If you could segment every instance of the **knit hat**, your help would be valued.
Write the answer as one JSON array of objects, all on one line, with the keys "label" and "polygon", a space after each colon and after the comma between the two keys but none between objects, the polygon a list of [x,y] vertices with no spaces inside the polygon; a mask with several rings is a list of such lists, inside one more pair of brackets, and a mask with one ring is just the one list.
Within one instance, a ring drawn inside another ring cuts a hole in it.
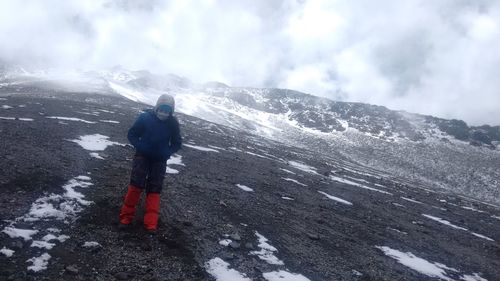
[{"label": "knit hat", "polygon": [[175,101],[173,97],[167,94],[162,94],[158,99],[155,108],[154,107],[155,112],[158,111],[159,107],[163,105],[166,105],[170,107],[173,113],[175,109]]}]

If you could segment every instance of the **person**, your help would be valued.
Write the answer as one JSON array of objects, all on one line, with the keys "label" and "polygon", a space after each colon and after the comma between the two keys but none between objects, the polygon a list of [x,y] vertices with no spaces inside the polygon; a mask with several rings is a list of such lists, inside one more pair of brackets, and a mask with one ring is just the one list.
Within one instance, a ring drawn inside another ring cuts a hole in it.
[{"label": "person", "polygon": [[119,216],[119,229],[126,229],[130,226],[134,218],[136,207],[140,199],[142,191],[145,190],[146,196],[144,219],[144,227],[148,233],[154,234],[157,229],[160,210],[160,194],[162,190],[163,182],[166,171],[166,163],[170,156],[175,153],[181,148],[182,142],[178,120],[173,115],[175,107],[175,101],[172,96],[165,94],[159,97],[154,109],[149,109],[139,115],[135,122],[128,132],[128,141],[137,149],[133,160],[130,181]]}]

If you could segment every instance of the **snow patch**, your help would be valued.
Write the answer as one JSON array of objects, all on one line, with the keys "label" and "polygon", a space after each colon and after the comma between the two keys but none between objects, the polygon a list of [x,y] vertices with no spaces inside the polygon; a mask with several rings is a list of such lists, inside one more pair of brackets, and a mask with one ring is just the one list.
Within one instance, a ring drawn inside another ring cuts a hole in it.
[{"label": "snow patch", "polygon": [[440,223],[451,227],[457,229],[461,230],[468,231],[468,229],[455,225],[446,220],[440,218],[425,214],[422,214],[422,216],[423,216],[430,219]]},{"label": "snow patch", "polygon": [[169,167],[169,165],[174,165],[185,166],[182,161],[182,156],[177,154],[174,154],[167,162],[167,166],[166,173],[169,174],[178,174],[179,172],[178,170],[173,168]]},{"label": "snow patch", "polygon": [[44,248],[48,250],[52,249],[55,245],[56,244],[45,241],[36,240],[32,242],[31,247],[42,248]]},{"label": "snow patch", "polygon": [[484,213],[484,211],[479,210],[473,207],[461,206],[461,208],[475,212],[482,213]]},{"label": "snow patch", "polygon": [[421,202],[416,200],[404,197],[401,197],[401,199],[411,202],[419,204],[425,204]]},{"label": "snow patch", "polygon": [[401,252],[397,250],[392,249],[386,246],[377,246],[375,247],[384,252],[384,254],[396,260],[401,264],[429,277],[439,278],[445,280],[450,281],[454,281],[447,276],[446,270],[457,272],[457,270],[446,266],[442,264],[430,262],[426,260],[416,256],[410,252]]},{"label": "snow patch", "polygon": [[12,227],[5,227],[2,231],[10,237],[13,238],[18,238],[18,237],[22,238],[26,241],[28,241],[32,239],[31,236],[36,235],[34,234],[38,233],[38,230],[25,229],[21,229]]},{"label": "snow patch", "polygon": [[90,177],[83,175],[81,175],[76,177],[73,179],[85,181],[90,181],[91,179]]},{"label": "snow patch", "polygon": [[280,197],[285,200],[289,200],[292,201],[296,199],[290,197],[284,196]]},{"label": "snow patch", "polygon": [[[49,241],[57,240],[62,243],[63,242],[70,238],[70,237],[66,235],[62,235],[56,236],[52,234],[47,234],[41,239],[44,241],[50,242]],[[47,231],[50,231],[48,228]]]},{"label": "snow patch", "polygon": [[262,235],[260,234],[256,231],[255,234],[258,238],[258,243],[259,241],[258,247],[262,250],[258,251],[253,251],[249,253],[252,255],[257,255],[260,259],[265,261],[270,264],[279,265],[284,265],[284,262],[278,259],[273,253],[279,251],[274,247],[268,243],[266,242],[270,241]]},{"label": "snow patch", "polygon": [[291,166],[299,170],[309,173],[319,175],[317,172],[317,169],[311,166],[307,165],[306,164],[294,161],[288,161],[287,163]]},{"label": "snow patch", "polygon": [[473,232],[471,232],[471,234],[477,237],[490,241],[494,242],[496,240],[493,240],[493,239],[483,235]]},{"label": "snow patch", "polygon": [[300,182],[294,179],[288,178],[282,178],[284,177],[280,178],[287,181],[293,182],[299,185],[303,186],[307,186],[307,185]]},{"label": "snow patch", "polygon": [[117,142],[113,142],[108,140],[109,138],[110,137],[99,134],[96,134],[92,135],[88,135],[80,136],[79,139],[71,140],[70,141],[74,142],[80,145],[83,149],[91,151],[101,151],[105,150],[108,146],[115,145],[124,145]]},{"label": "snow patch", "polygon": [[100,247],[101,245],[101,244],[95,241],[86,241],[88,242],[84,242],[84,244],[82,246],[86,248],[91,248]]},{"label": "snow patch", "polygon": [[45,253],[41,255],[41,256],[28,259],[27,262],[31,262],[33,264],[30,266],[28,266],[28,270],[30,270],[36,272],[47,269],[48,261],[51,257],[48,253]]},{"label": "snow patch", "polygon": [[90,156],[97,159],[104,160],[104,158],[97,153],[96,152],[92,152],[91,154],[90,152]]},{"label": "snow patch", "polygon": [[219,245],[225,246],[229,246],[229,244],[233,241],[230,239],[225,239],[221,240],[217,243],[219,243]]},{"label": "snow patch", "polygon": [[377,189],[363,185],[359,183],[355,182],[342,178],[336,176],[330,175],[330,179],[334,181],[344,183],[346,184],[356,186],[365,189],[389,195],[393,195],[392,193],[385,191]]},{"label": "snow patch", "polygon": [[7,248],[4,246],[1,250],[0,248],[0,253],[6,256],[7,257],[11,257],[14,253],[16,251]]},{"label": "snow patch", "polygon": [[89,124],[96,124],[96,122],[88,121],[83,119],[71,117],[52,116],[51,116],[47,117],[46,118],[50,119],[54,119],[68,121],[72,121],[81,122]]},{"label": "snow patch", "polygon": [[205,263],[205,267],[208,273],[212,276],[218,281],[251,281],[251,279],[247,278],[246,275],[241,273],[236,270],[229,268],[230,264],[221,259],[216,257]]},{"label": "snow patch", "polygon": [[278,271],[263,273],[264,280],[265,279],[269,281],[312,281],[301,274],[291,273],[287,271],[280,270]]},{"label": "snow patch", "polygon": [[70,180],[62,187],[66,192],[62,195],[52,194],[39,198],[33,203],[29,212],[21,218],[25,221],[30,221],[47,220],[52,218],[58,220],[63,220],[74,217],[82,209],[80,205],[88,206],[91,202],[83,199],[85,196],[81,193],[76,191],[74,188],[78,187],[82,188],[86,188],[93,185],[92,183],[88,182],[90,177],[81,175]]},{"label": "snow patch", "polygon": [[[388,256],[396,260],[401,264],[409,268],[429,277],[438,278],[442,280],[451,281],[455,280],[447,276],[450,272],[459,273],[458,269],[451,268],[443,264],[435,262],[430,262],[422,258],[416,256],[410,252],[405,253],[391,248],[386,246],[377,246],[375,247],[384,252]],[[478,273],[473,273],[473,275],[462,275],[459,280],[470,281],[489,281],[481,277],[480,277]]]},{"label": "snow patch", "polygon": [[265,156],[252,152],[248,151],[243,151],[247,154],[259,157],[260,158],[271,160],[273,160],[275,159]]},{"label": "snow patch", "polygon": [[107,123],[119,124],[120,122],[119,121],[109,120],[99,120],[100,122]]},{"label": "snow patch", "polygon": [[251,188],[247,186],[240,184],[236,184],[237,187],[247,192],[252,192],[255,191]]},{"label": "snow patch", "polygon": [[211,148],[205,147],[194,145],[187,144],[183,144],[183,146],[190,147],[190,148],[202,151],[209,152],[218,152],[220,151]]},{"label": "snow patch", "polygon": [[286,169],[280,168],[279,169],[285,172],[290,174],[294,174],[295,176],[296,173]]},{"label": "snow patch", "polygon": [[5,109],[10,109],[14,107],[7,105],[2,105],[2,107],[0,108]]},{"label": "snow patch", "polygon": [[464,275],[460,277],[460,280],[469,281],[488,281],[487,279],[480,277],[478,273],[473,273],[473,275]]},{"label": "snow patch", "polygon": [[389,227],[387,228],[390,230],[401,234],[405,235],[409,234],[407,232],[401,231],[397,229]]},{"label": "snow patch", "polygon": [[220,150],[226,150],[224,148],[212,145],[208,145],[208,147]]},{"label": "snow patch", "polygon": [[354,205],[350,202],[345,200],[328,194],[322,191],[317,191],[321,194],[325,196],[329,199],[336,201],[343,204],[350,205]]}]

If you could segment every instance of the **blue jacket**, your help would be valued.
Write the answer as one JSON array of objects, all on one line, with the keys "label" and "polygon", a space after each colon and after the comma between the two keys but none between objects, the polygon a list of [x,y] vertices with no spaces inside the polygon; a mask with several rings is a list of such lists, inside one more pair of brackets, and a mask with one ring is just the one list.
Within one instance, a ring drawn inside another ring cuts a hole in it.
[{"label": "blue jacket", "polygon": [[181,148],[182,140],[180,133],[179,123],[175,117],[171,116],[166,121],[161,121],[156,115],[153,110],[146,110],[145,112],[141,113],[133,125],[128,132],[128,139],[133,146],[135,147],[137,152],[152,160],[165,161],[173,154]]}]

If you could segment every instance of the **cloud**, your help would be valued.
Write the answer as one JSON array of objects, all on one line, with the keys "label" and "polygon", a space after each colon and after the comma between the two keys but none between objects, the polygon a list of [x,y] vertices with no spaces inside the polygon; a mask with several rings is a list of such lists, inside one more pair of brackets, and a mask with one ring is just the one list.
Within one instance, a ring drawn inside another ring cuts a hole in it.
[{"label": "cloud", "polygon": [[220,0],[138,1],[124,0],[66,1],[5,0],[0,3],[0,60],[34,66],[95,69],[120,65],[132,69],[147,69],[159,73],[174,73],[198,81],[218,80],[235,86],[284,87],[334,99],[372,103],[409,111],[449,118],[459,118],[473,124],[487,123],[500,125],[500,80],[496,78],[500,64],[500,2],[486,0],[470,1],[460,0],[430,1],[412,0],[404,1],[380,0],[342,1],[338,0],[240,1]]}]

